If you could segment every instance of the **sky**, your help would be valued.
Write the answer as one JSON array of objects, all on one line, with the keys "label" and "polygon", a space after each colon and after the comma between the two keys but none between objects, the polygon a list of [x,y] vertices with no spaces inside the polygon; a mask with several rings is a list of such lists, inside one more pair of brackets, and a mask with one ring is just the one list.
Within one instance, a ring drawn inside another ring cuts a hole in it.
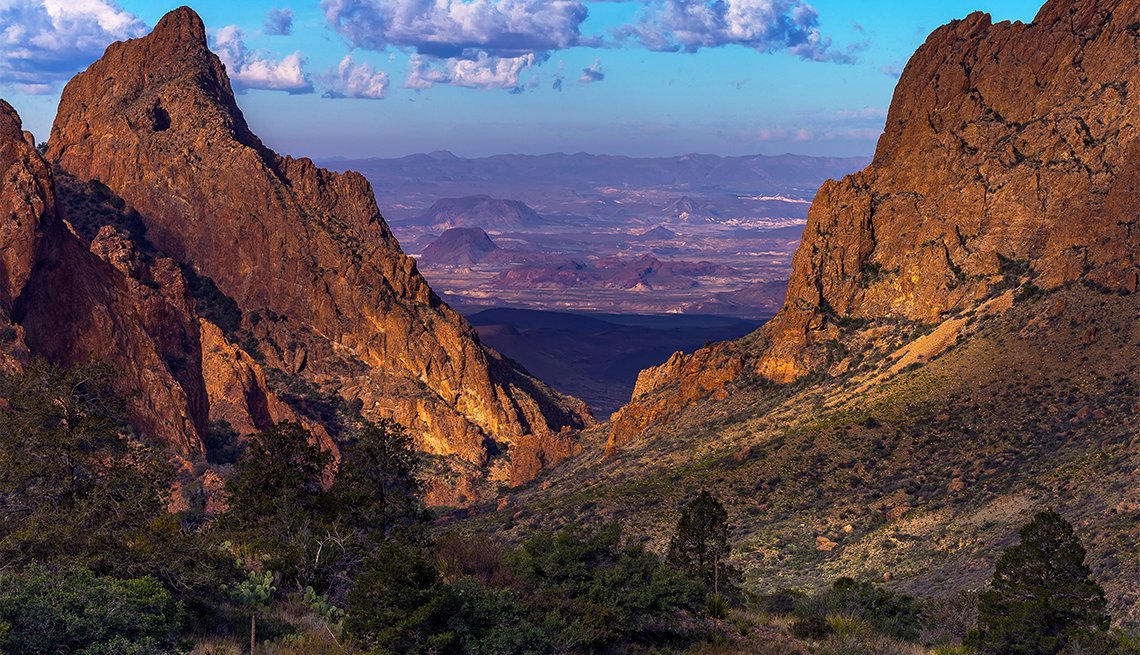
[{"label": "sky", "polygon": [[[206,24],[211,46],[226,65],[247,121],[268,145],[283,153],[318,158],[392,157],[444,149],[466,158],[508,153],[582,152],[636,156],[782,154],[857,156],[872,154],[899,76],[911,55],[939,25],[981,9],[999,20],[1032,21],[1043,0],[531,0],[189,0]],[[0,0],[0,96],[12,103],[38,140],[47,138],[63,85],[114,41],[143,35],[177,3],[154,0]]]}]

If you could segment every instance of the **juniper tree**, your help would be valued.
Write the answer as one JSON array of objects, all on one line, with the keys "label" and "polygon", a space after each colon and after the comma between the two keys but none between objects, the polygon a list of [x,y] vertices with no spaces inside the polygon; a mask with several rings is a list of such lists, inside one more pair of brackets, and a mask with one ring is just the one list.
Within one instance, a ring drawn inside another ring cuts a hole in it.
[{"label": "juniper tree", "polygon": [[1052,655],[1078,644],[1092,644],[1102,640],[1109,626],[1104,591],[1093,579],[1085,560],[1086,552],[1067,521],[1055,511],[1049,510],[1040,513],[1020,531],[1020,543],[1005,550],[997,562],[990,588],[980,595],[978,623],[968,640],[983,655]]},{"label": "juniper tree", "polygon": [[732,549],[729,540],[731,528],[725,506],[707,491],[702,490],[699,495],[684,507],[668,549],[667,562],[693,579],[703,584],[710,593],[729,594],[733,593],[738,572],[725,563]]}]

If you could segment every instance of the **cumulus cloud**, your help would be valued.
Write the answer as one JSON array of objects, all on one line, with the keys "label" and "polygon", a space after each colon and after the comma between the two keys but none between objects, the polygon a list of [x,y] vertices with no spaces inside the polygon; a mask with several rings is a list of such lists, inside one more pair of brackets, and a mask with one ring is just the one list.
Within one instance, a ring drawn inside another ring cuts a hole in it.
[{"label": "cumulus cloud", "polygon": [[635,40],[651,50],[696,52],[700,49],[734,45],[744,46],[763,52],[787,51],[796,56],[810,60],[849,63],[853,60],[849,54],[832,50],[830,38],[824,37],[818,28],[819,20],[818,11],[802,0],[649,0],[636,23],[617,30],[617,37],[623,40]]},{"label": "cumulus cloud", "polygon": [[350,98],[381,99],[385,97],[390,81],[389,74],[383,71],[378,71],[368,64],[355,62],[350,55],[346,55],[341,61],[336,69],[325,76],[324,83],[326,90],[323,95],[327,98]]},{"label": "cumulus cloud", "polygon": [[267,14],[264,30],[267,35],[279,35],[283,36],[292,34],[294,14],[292,10],[287,8],[271,8]]},{"label": "cumulus cloud", "polygon": [[419,54],[442,58],[477,59],[481,54],[506,58],[567,48],[583,43],[580,27],[589,12],[580,0],[321,0],[329,24],[354,47],[382,50],[389,46],[412,48]]},{"label": "cumulus cloud", "polygon": [[95,60],[111,42],[140,36],[146,32],[146,25],[134,15],[121,9],[111,0],[0,0],[0,84],[15,87],[27,93],[47,93]]},{"label": "cumulus cloud", "polygon": [[[605,47],[623,44],[637,44],[653,50],[694,52],[702,48],[738,45],[764,52],[787,51],[802,58],[822,61],[851,62],[853,51],[839,53],[819,30],[819,14],[804,0],[609,0],[637,2],[642,8],[635,22],[613,31],[613,38],[583,35],[582,26],[588,15],[587,3],[595,0],[321,0],[326,21],[351,47],[380,51],[394,48],[412,52],[415,57],[405,87],[425,88],[439,84],[518,90],[517,74],[548,59],[552,52],[573,47]],[[599,67],[588,67],[578,79],[586,83],[601,81],[605,76]],[[564,77],[561,71],[553,78],[552,90],[562,89]]]},{"label": "cumulus cloud", "polygon": [[[327,21],[351,46],[379,51],[392,47],[414,51],[406,86],[412,88],[427,88],[441,83],[474,88],[499,88],[516,92],[528,86],[519,83],[519,75],[547,60],[550,52],[580,45],[597,45],[581,35],[581,26],[589,13],[582,0],[321,0]],[[561,77],[555,77],[554,88],[561,87]]]},{"label": "cumulus cloud", "polygon": [[285,91],[291,94],[305,94],[314,92],[312,82],[303,70],[304,58],[299,51],[278,60],[271,59],[266,54],[249,51],[244,42],[244,35],[239,27],[231,25],[218,30],[215,36],[213,49],[225,65],[232,83],[237,90],[259,89]]},{"label": "cumulus cloud", "polygon": [[579,82],[587,84],[604,80],[605,74],[601,66],[600,60],[596,60],[593,64],[584,69],[579,79]]},{"label": "cumulus cloud", "polygon": [[426,89],[441,83],[470,88],[498,88],[517,92],[526,88],[520,82],[521,75],[541,62],[541,57],[532,53],[514,57],[499,57],[483,54],[474,59],[464,59],[452,58],[437,60],[416,53],[409,58],[409,73],[404,85],[407,89]]}]

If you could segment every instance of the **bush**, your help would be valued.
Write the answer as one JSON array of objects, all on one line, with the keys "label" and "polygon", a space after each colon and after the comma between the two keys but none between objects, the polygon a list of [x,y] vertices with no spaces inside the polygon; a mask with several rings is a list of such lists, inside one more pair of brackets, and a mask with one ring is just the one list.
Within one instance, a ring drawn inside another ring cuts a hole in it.
[{"label": "bush", "polygon": [[124,401],[114,392],[118,374],[108,366],[92,363],[67,370],[36,360],[22,372],[0,375],[0,396],[8,400],[0,409],[0,558],[7,566],[59,562],[80,562],[111,571],[129,558],[130,537],[165,512],[165,496],[172,477],[170,469],[152,452],[127,439]]},{"label": "bush", "polygon": [[638,545],[626,546],[622,544],[620,527],[613,523],[594,532],[571,527],[557,533],[541,532],[526,540],[518,551],[508,557],[508,566],[521,578],[519,594],[535,619],[541,622],[570,648],[593,652],[608,645],[625,643],[631,640],[653,641],[671,632],[671,620],[681,610],[694,610],[699,606],[700,590],[698,586],[663,564],[657,556]]},{"label": "bush", "polygon": [[717,619],[723,619],[727,617],[729,609],[729,604],[727,599],[722,595],[716,593],[707,595],[705,606],[706,613],[710,618]]},{"label": "bush", "polygon": [[780,589],[776,591],[762,596],[758,600],[756,605],[758,609],[769,614],[780,615],[788,615],[793,614],[799,604],[807,595],[803,592],[798,590],[788,589]]},{"label": "bush", "polygon": [[417,549],[409,545],[386,542],[369,558],[349,595],[345,628],[348,635],[359,644],[386,652],[404,653],[457,652],[458,646],[456,636],[448,630],[447,620],[451,612],[452,599],[449,588],[441,582],[437,567]]},{"label": "bush", "polygon": [[793,635],[800,639],[816,641],[825,639],[832,631],[831,625],[823,615],[814,614],[809,616],[801,618],[797,618],[791,625],[791,630]]},{"label": "bush", "polygon": [[176,652],[182,614],[182,608],[156,579],[148,577],[126,580],[97,576],[88,569],[76,568],[57,570],[36,566],[17,573],[0,575],[0,619],[8,628],[1,651],[10,655],[38,655],[44,653],[73,653],[77,655],[153,655]]},{"label": "bush", "polygon": [[826,623],[828,617],[839,615],[860,620],[870,625],[876,632],[898,639],[913,641],[918,638],[922,625],[923,616],[920,604],[911,597],[894,593],[867,582],[859,582],[849,578],[840,578],[828,589],[803,599],[797,606],[795,613],[800,620],[821,620]]}]

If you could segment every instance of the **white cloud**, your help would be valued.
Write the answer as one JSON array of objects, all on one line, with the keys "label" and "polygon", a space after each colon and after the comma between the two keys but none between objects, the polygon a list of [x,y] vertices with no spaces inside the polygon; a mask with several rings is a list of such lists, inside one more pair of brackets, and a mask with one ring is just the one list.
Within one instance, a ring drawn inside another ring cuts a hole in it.
[{"label": "white cloud", "polygon": [[249,51],[244,42],[244,33],[236,26],[232,25],[221,28],[215,35],[213,49],[225,65],[236,90],[259,89],[285,91],[291,94],[313,93],[313,85],[307,74],[303,70],[304,58],[299,51],[275,61],[263,54]]},{"label": "white cloud", "polygon": [[355,62],[350,55],[346,55],[341,61],[335,71],[331,71],[325,78],[324,83],[326,90],[323,97],[334,98],[356,98],[381,99],[385,97],[390,81],[388,73],[376,70],[368,64]]},{"label": "white cloud", "polygon": [[592,43],[582,37],[580,29],[589,12],[582,0],[321,0],[329,24],[352,46],[379,51],[392,47],[414,51],[405,87],[420,89],[442,84],[476,88],[498,88],[517,92],[529,86],[519,82],[520,75],[547,60],[551,51]]},{"label": "white cloud", "polygon": [[27,93],[47,93],[54,89],[57,83],[69,78],[97,59],[111,42],[144,35],[147,26],[134,15],[121,9],[111,0],[0,0],[0,84],[14,86]]},{"label": "white cloud", "polygon": [[762,52],[787,51],[802,58],[819,61],[851,62],[850,55],[832,50],[830,38],[824,37],[818,29],[818,12],[802,0],[648,0],[637,23],[618,30],[618,38],[635,40],[651,50],[695,52],[700,49],[736,45],[752,48]]},{"label": "white cloud", "polygon": [[412,48],[420,54],[444,58],[476,59],[480,53],[501,57],[510,57],[571,47],[582,43],[580,28],[589,13],[581,0],[321,0],[329,24],[352,45],[379,51],[389,46]]},{"label": "white cloud", "polygon": [[541,62],[541,58],[531,53],[516,57],[498,57],[482,54],[477,59],[464,59],[452,58],[437,60],[416,54],[412,55],[409,60],[409,73],[404,85],[406,88],[421,89],[429,88],[437,84],[446,84],[470,88],[495,88],[517,91],[524,89],[524,85],[520,83],[520,76]]},{"label": "white cloud", "polygon": [[[851,62],[852,54],[832,49],[830,39],[820,34],[818,12],[804,0],[632,0],[642,7],[635,22],[613,31],[613,38],[582,35],[582,26],[588,15],[587,2],[600,0],[321,0],[327,23],[352,47],[381,52],[393,48],[411,52],[416,56],[405,86],[423,89],[440,83],[518,91],[518,73],[547,60],[552,52],[573,47],[603,47],[634,43],[653,50],[694,52],[702,48],[738,45],[764,52],[786,51],[802,58],[822,61]],[[605,77],[600,67],[586,68],[578,79],[585,83],[600,81]],[[561,72],[555,75],[552,88],[560,91],[564,78]]]},{"label": "white cloud", "polygon": [[294,13],[291,9],[285,8],[271,8],[267,13],[266,21],[264,27],[265,33],[269,35],[279,35],[283,36],[292,34]]}]

